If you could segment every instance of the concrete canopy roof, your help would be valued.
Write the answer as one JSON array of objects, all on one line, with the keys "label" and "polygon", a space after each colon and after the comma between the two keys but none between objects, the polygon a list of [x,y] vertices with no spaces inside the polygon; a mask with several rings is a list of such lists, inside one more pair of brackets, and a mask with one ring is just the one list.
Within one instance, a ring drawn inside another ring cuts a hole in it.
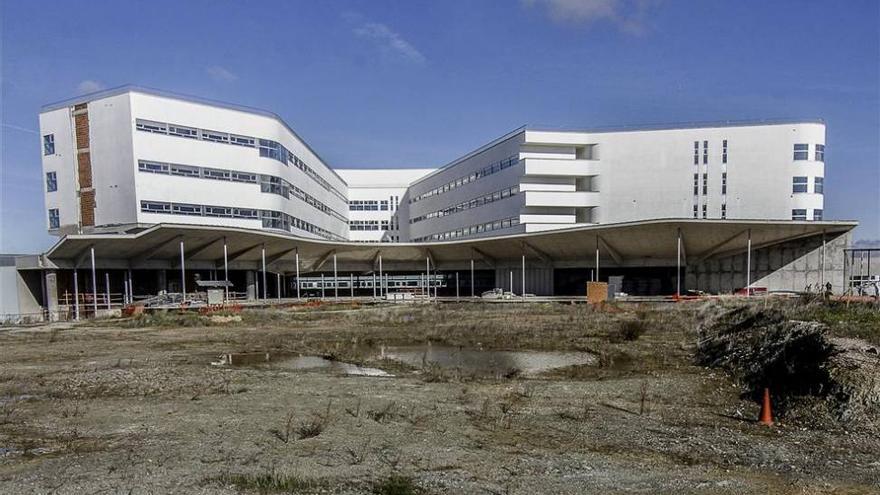
[{"label": "concrete canopy roof", "polygon": [[169,224],[158,224],[137,233],[68,235],[57,242],[45,255],[48,262],[60,268],[86,267],[90,265],[90,248],[94,247],[97,265],[109,268],[123,263],[129,268],[150,268],[162,264],[179,266],[181,239],[183,243],[187,267],[203,262],[222,267],[224,239],[230,264],[260,263],[265,246],[267,263],[279,266],[292,262],[298,252],[302,272],[333,269],[327,261],[335,254],[339,263],[370,270],[380,253],[388,267],[392,264],[423,263],[428,256],[437,267],[461,266],[473,259],[483,267],[492,266],[497,262],[515,263],[524,255],[530,260],[580,262],[584,265],[592,265],[598,243],[601,258],[616,265],[646,266],[655,262],[660,266],[677,257],[677,231],[681,230],[684,255],[688,262],[744,252],[750,231],[753,250],[792,240],[823,235],[833,238],[852,230],[858,223],[851,221],[796,221],[661,219],[580,227],[569,229],[443,242],[417,243],[366,243],[330,241],[295,237],[288,234],[239,228]]}]

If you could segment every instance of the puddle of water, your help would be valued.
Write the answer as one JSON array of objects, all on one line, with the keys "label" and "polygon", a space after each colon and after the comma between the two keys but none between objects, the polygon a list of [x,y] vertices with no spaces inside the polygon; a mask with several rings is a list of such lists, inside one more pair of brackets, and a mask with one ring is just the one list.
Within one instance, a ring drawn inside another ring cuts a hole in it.
[{"label": "puddle of water", "polygon": [[383,347],[378,357],[396,360],[415,367],[422,367],[429,364],[435,364],[443,368],[461,369],[462,371],[483,374],[506,374],[512,372],[518,372],[525,375],[534,375],[550,370],[575,365],[595,364],[596,358],[593,354],[580,352],[513,351],[500,351],[437,345]]},{"label": "puddle of water", "polygon": [[231,353],[221,355],[217,361],[210,362],[215,366],[250,366],[264,364],[271,364],[273,368],[299,371],[319,369],[347,375],[379,377],[391,377],[394,376],[380,369],[360,366],[355,364],[332,360],[318,356],[297,356],[286,354],[272,354],[264,352],[261,353]]},{"label": "puddle of water", "polygon": [[380,377],[391,377],[394,376],[380,369],[360,366],[355,364],[331,360],[317,356],[300,356],[282,359],[275,363],[276,367],[285,369],[298,370],[324,369],[348,375]]}]

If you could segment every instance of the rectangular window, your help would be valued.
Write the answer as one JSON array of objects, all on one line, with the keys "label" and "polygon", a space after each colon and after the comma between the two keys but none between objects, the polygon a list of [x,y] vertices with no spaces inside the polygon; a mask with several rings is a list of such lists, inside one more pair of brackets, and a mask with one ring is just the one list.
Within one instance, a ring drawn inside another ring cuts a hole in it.
[{"label": "rectangular window", "polygon": [[171,209],[170,203],[159,202],[151,201],[141,201],[141,212],[160,213],[170,213]]},{"label": "rectangular window", "polygon": [[694,165],[698,165],[699,163],[699,141],[694,141],[694,148],[693,161]]},{"label": "rectangular window", "polygon": [[725,138],[725,140],[723,140],[722,149],[722,163],[725,164],[727,163],[728,151],[728,142]]},{"label": "rectangular window", "polygon": [[794,144],[793,160],[797,161],[809,160],[809,145],[801,143],[802,144]]},{"label": "rectangular window", "polygon": [[703,195],[707,195],[708,187],[708,175],[707,173],[703,173],[702,193]]},{"label": "rectangular window", "polygon": [[259,156],[272,158],[278,160],[280,160],[279,144],[273,141],[261,139],[259,141]]},{"label": "rectangular window", "polygon": [[816,221],[821,221],[823,218],[823,210],[821,209],[814,209],[813,212],[813,220]]},{"label": "rectangular window", "polygon": [[206,130],[202,130],[202,139],[208,141],[223,143],[229,143],[229,136],[225,133],[214,131]]},{"label": "rectangular window", "polygon": [[160,163],[156,162],[138,161],[139,171],[154,173],[169,174],[169,168],[168,164]]},{"label": "rectangular window", "polygon": [[721,218],[726,220],[727,210],[726,204],[722,204],[721,207]]},{"label": "rectangular window", "polygon": [[693,193],[696,197],[699,193],[699,174],[694,172],[693,177]]},{"label": "rectangular window", "polygon": [[233,210],[231,207],[213,206],[204,206],[204,212],[205,216],[220,217],[233,217]]},{"label": "rectangular window", "polygon": [[235,145],[250,147],[255,147],[255,139],[250,137],[234,135],[229,135],[229,143]]},{"label": "rectangular window", "polygon": [[693,218],[698,218],[698,205],[694,204],[696,205],[693,205]]},{"label": "rectangular window", "polygon": [[237,172],[233,171],[231,174],[231,180],[233,181],[240,182],[255,183],[257,182],[257,178],[256,174],[247,173],[243,172]]},{"label": "rectangular window", "polygon": [[722,192],[721,190],[722,195],[726,195],[727,193],[727,172],[723,172],[722,175]]},{"label": "rectangular window", "polygon": [[707,206],[708,205],[704,204],[702,206],[702,218],[705,219],[707,218]]},{"label": "rectangular window", "polygon": [[175,125],[168,125],[168,134],[193,139],[197,139],[199,134],[198,130],[194,128],[187,127]]},{"label": "rectangular window", "polygon": [[824,162],[824,157],[825,145],[823,144],[816,144],[815,155],[815,161]]},{"label": "rectangular window", "polygon": [[202,206],[198,205],[178,203],[174,203],[172,206],[172,213],[175,214],[195,216],[202,216]]},{"label": "rectangular window", "polygon": [[234,208],[233,211],[233,216],[237,218],[255,219],[258,218],[258,213],[256,209]]},{"label": "rectangular window", "polygon": [[380,210],[385,211],[387,211],[389,206],[389,202],[386,200],[382,200],[380,203]]},{"label": "rectangular window", "polygon": [[54,134],[48,134],[43,136],[43,147],[44,155],[54,155],[55,151]]},{"label": "rectangular window", "polygon": [[708,141],[703,141],[703,164],[707,164],[708,162]]},{"label": "rectangular window", "polygon": [[203,171],[203,177],[207,179],[224,180],[230,180],[230,172],[225,170],[204,168]]},{"label": "rectangular window", "polygon": [[59,209],[55,208],[48,210],[48,214],[49,228],[52,229],[58,229],[60,226],[60,220]]},{"label": "rectangular window", "polygon": [[824,178],[822,177],[815,177],[814,180],[814,193],[819,194],[823,194],[824,192]]},{"label": "rectangular window", "polygon": [[804,193],[808,192],[808,178],[805,176],[798,176],[794,177],[793,176],[793,180],[792,193]]},{"label": "rectangular window", "polygon": [[175,164],[170,166],[171,175],[183,176],[188,177],[200,177],[200,171],[198,167],[195,167]]},{"label": "rectangular window", "polygon": [[168,126],[164,123],[149,121],[145,120],[137,119],[136,123],[136,127],[138,130],[162,134],[168,134]]},{"label": "rectangular window", "polygon": [[792,220],[806,220],[806,214],[807,210],[805,209],[793,209],[792,212]]},{"label": "rectangular window", "polygon": [[46,188],[47,192],[52,192],[57,191],[57,176],[56,172],[46,172]]}]

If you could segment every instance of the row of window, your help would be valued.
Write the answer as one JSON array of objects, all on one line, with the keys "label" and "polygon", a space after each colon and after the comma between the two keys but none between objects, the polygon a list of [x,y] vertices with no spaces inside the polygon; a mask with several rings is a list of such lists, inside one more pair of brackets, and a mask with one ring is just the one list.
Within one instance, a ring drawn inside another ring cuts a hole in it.
[{"label": "row of window", "polygon": [[143,200],[141,204],[141,211],[147,213],[156,213],[180,215],[261,220],[263,228],[289,231],[293,228],[314,234],[330,240],[344,240],[346,239],[315,225],[282,212],[249,208],[179,203]]},{"label": "row of window", "polygon": [[512,217],[510,218],[479,224],[469,226],[446,232],[437,233],[413,239],[412,242],[421,242],[451,240],[481,233],[504,229],[519,225],[519,217]]},{"label": "row of window", "polygon": [[346,197],[297,156],[279,143],[274,141],[216,131],[195,128],[166,123],[136,119],[136,128],[142,131],[186,138],[253,148],[259,148],[259,156],[272,158],[286,165],[293,165],[302,170],[308,176],[324,188],[340,197],[343,201],[347,201]]},{"label": "row of window", "polygon": [[[702,164],[708,164],[709,148],[707,139],[702,142]],[[700,162],[700,141],[694,141],[694,147],[693,164],[697,166]],[[728,161],[728,140],[722,140],[722,152],[721,156],[722,164],[726,164]]]},{"label": "row of window", "polygon": [[151,161],[139,160],[138,165],[139,171],[160,174],[257,184],[259,182],[262,192],[277,194],[289,199],[291,195],[315,208],[323,213],[345,222],[347,218],[299,188],[283,179],[275,176],[239,171]]},{"label": "row of window", "polygon": [[[805,176],[794,176],[792,184],[792,193],[809,193],[809,178]],[[824,188],[824,177],[814,177],[813,184],[813,193],[818,194],[823,194]]]},{"label": "row of window", "polygon": [[[726,203],[721,203],[721,219],[727,219],[727,207]],[[707,204],[702,204],[702,218],[706,220],[708,212],[707,209]],[[693,218],[698,218],[700,210],[696,203],[693,207]]]},{"label": "row of window", "polygon": [[349,231],[368,231],[389,230],[389,220],[383,220],[379,221],[375,220],[353,220],[349,221]]},{"label": "row of window", "polygon": [[519,190],[518,185],[490,193],[480,197],[465,201],[453,206],[415,217],[409,220],[411,224],[434,218],[444,217],[458,212],[482,206],[518,194]]},{"label": "row of window", "polygon": [[494,174],[519,163],[519,159],[518,155],[513,155],[505,159],[482,168],[466,176],[460,177],[445,184],[426,192],[412,198],[409,202],[414,203],[426,198],[447,192],[484,177]]},{"label": "row of window", "polygon": [[[807,220],[807,209],[792,209],[792,220]],[[817,221],[821,221],[823,218],[823,209],[813,209],[812,220]]]},{"label": "row of window", "polygon": [[349,211],[385,211],[389,210],[389,200],[351,200],[349,203]]},{"label": "row of window", "polygon": [[[708,173],[702,173],[702,187],[700,184],[700,174],[694,172],[693,177],[693,195],[697,197],[702,189],[702,195],[708,195]],[[722,172],[721,176],[722,176],[721,192],[722,196],[727,194],[727,172]]]},{"label": "row of window", "polygon": [[[809,160],[810,155],[809,144],[807,143],[799,143],[793,145],[793,159],[796,161],[804,161]],[[824,162],[825,144],[815,144],[814,159],[815,161]]]}]

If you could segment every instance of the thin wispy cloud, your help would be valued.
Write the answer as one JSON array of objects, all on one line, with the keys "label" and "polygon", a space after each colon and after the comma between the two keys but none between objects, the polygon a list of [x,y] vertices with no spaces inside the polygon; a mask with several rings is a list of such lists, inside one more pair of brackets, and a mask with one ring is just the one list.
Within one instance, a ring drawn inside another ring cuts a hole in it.
[{"label": "thin wispy cloud", "polygon": [[80,94],[84,94],[93,93],[105,89],[105,85],[103,83],[93,80],[82,80],[77,86],[77,92]]},{"label": "thin wispy cloud", "polygon": [[558,23],[576,25],[586,25],[604,22],[612,23],[622,32],[633,35],[642,35],[648,30],[647,21],[652,10],[659,5],[660,0],[521,0],[526,7],[537,7],[545,10],[549,18]]},{"label": "thin wispy cloud", "polygon": [[385,52],[413,63],[419,64],[423,64],[427,62],[426,57],[416,48],[409,42],[403,38],[397,33],[384,24],[373,22],[366,22],[357,27],[353,30],[354,34],[359,37],[370,41]]},{"label": "thin wispy cloud", "polygon": [[239,78],[236,74],[225,68],[221,66],[216,65],[205,68],[207,73],[213,80],[219,82],[229,83],[235,81]]}]

